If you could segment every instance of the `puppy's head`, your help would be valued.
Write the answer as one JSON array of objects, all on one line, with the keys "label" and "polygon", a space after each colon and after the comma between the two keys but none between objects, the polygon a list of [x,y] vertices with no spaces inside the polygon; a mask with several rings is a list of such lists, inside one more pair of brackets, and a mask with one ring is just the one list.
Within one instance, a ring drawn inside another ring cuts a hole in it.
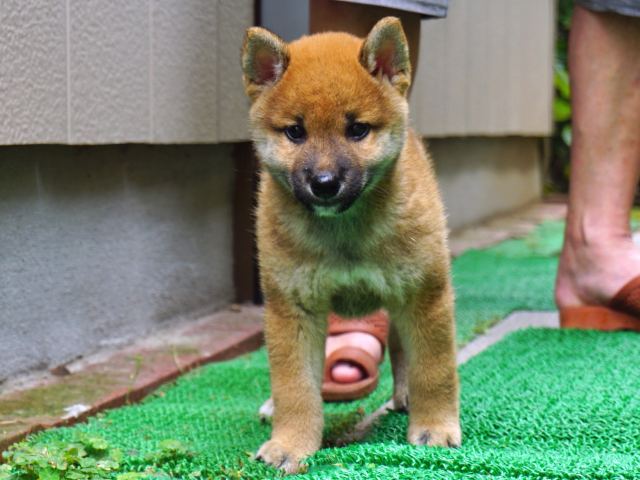
[{"label": "puppy's head", "polygon": [[245,89],[252,102],[250,113],[253,139],[263,164],[278,182],[314,213],[323,216],[337,215],[349,209],[364,192],[380,180],[398,157],[406,137],[407,113],[406,93],[410,82],[410,66],[407,42],[399,20],[392,16],[379,21],[364,40],[347,34],[330,32],[305,37],[288,44],[274,34],[260,27],[249,28],[246,35],[242,55]]}]

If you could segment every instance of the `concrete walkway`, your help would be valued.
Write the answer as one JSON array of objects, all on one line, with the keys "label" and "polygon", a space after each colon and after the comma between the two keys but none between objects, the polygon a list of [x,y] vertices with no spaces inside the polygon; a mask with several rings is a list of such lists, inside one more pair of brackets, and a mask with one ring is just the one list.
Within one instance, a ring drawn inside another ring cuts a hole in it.
[{"label": "concrete walkway", "polygon": [[105,351],[58,367],[52,372],[45,372],[18,379],[9,385],[5,385],[5,391],[0,396],[0,453],[9,445],[24,438],[28,434],[48,428],[73,424],[103,410],[139,401],[161,385],[196,367],[209,362],[226,360],[255,349],[262,345],[262,309],[258,307],[235,307],[187,324],[179,325],[143,339],[123,349]]}]

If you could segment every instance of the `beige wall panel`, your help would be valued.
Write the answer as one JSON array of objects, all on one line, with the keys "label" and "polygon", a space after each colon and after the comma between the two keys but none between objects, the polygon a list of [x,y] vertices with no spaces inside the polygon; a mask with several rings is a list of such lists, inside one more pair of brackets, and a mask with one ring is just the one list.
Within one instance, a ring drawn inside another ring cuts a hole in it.
[{"label": "beige wall panel", "polygon": [[22,0],[0,0],[0,143],[21,144],[67,142],[67,115],[66,12],[64,0],[35,0],[27,2]]},{"label": "beige wall panel", "polygon": [[[546,9],[537,2],[532,2],[528,0],[517,0],[510,5],[512,10],[519,9],[518,15],[512,15],[513,20],[518,19],[519,23],[518,28],[513,24],[510,28],[519,30],[513,33],[520,46],[510,54],[517,66],[512,84],[516,86],[516,90],[513,94],[512,123],[514,127],[524,125],[533,130],[547,124],[551,134],[552,102],[553,93],[552,80],[552,73],[554,58],[554,20],[555,16],[553,3]],[[510,45],[513,50],[515,42]],[[550,40],[544,43],[544,39]]]},{"label": "beige wall panel", "polygon": [[[491,134],[499,135],[501,122],[508,118],[510,105],[501,100],[505,95],[506,86],[504,81],[492,79],[489,75],[483,75],[481,84],[473,93],[474,97],[483,103],[482,115],[474,116],[474,122],[470,124],[468,128],[478,131],[492,132]],[[507,28],[494,29],[493,24],[504,25],[509,21],[508,5],[511,0],[496,0],[485,5],[484,16],[486,23],[485,33],[487,40],[484,44],[486,49],[485,53],[483,70],[489,72],[499,72],[505,63],[505,57],[492,53],[503,49],[509,42],[508,32]]]},{"label": "beige wall panel", "polygon": [[443,22],[446,29],[446,39],[445,48],[448,53],[445,57],[445,75],[448,80],[446,84],[445,96],[448,100],[446,107],[446,120],[444,124],[447,131],[451,130],[454,126],[466,121],[467,85],[472,79],[468,76],[466,48],[468,33],[466,22],[467,2],[461,2],[458,7],[462,14],[452,18],[454,22]]},{"label": "beige wall panel", "polygon": [[444,20],[423,21],[421,51],[411,102],[417,131],[428,136],[506,135],[549,135],[552,130],[551,114],[555,5],[554,0],[452,0],[448,17]]},{"label": "beige wall panel", "polygon": [[540,140],[535,138],[511,137],[492,138],[488,137],[468,137],[464,138],[443,138],[429,140],[429,146],[437,173],[439,185],[448,216],[448,225],[450,229],[457,229],[480,221],[488,217],[524,206],[540,198],[541,182]]},{"label": "beige wall panel", "polygon": [[[238,58],[243,32],[253,22],[252,0],[35,0],[28,2],[0,1],[0,102],[0,144],[29,143],[219,142],[246,139],[247,102],[242,91]],[[551,115],[554,13],[554,0],[452,0],[448,19],[424,21],[421,55],[412,96],[412,115],[418,131],[426,136],[511,135],[549,135],[552,126]]]},{"label": "beige wall panel", "polygon": [[218,25],[219,39],[217,60],[218,64],[218,100],[217,105],[219,141],[245,140],[249,137],[248,128],[248,110],[249,104],[242,87],[242,74],[240,60],[240,52],[245,30],[248,26],[253,25],[254,15],[253,0],[218,0]]},{"label": "beige wall panel", "polygon": [[217,70],[218,40],[218,1],[204,0],[152,0],[153,31],[152,35],[153,93],[153,140],[160,143],[191,142],[217,142],[217,110],[218,74]]},{"label": "beige wall panel", "polygon": [[[455,128],[458,124],[463,124],[469,129],[486,127],[491,122],[487,114],[492,110],[491,99],[487,94],[492,84],[487,76],[480,74],[487,68],[491,52],[489,42],[474,42],[478,36],[490,39],[491,21],[490,13],[482,3],[473,2],[465,2],[466,9],[464,30],[468,33],[465,43],[467,79],[464,80],[466,97],[474,101],[465,101],[464,117],[458,119],[456,123],[449,124],[449,128]],[[492,5],[503,3],[495,0]]]},{"label": "beige wall panel", "polygon": [[149,80],[149,9],[146,1],[117,0],[69,0],[69,39],[70,143],[149,142],[150,109]]}]

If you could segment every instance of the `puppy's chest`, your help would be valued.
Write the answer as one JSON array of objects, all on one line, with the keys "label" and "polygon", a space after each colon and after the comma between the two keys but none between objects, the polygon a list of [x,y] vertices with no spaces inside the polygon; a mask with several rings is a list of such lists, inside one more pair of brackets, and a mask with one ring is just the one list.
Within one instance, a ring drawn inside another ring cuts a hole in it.
[{"label": "puppy's chest", "polygon": [[420,270],[404,262],[391,259],[360,258],[356,260],[343,255],[329,254],[320,261],[305,261],[295,266],[287,282],[289,292],[297,305],[310,313],[328,309],[344,316],[356,316],[365,315],[383,307],[403,302],[420,276]]}]

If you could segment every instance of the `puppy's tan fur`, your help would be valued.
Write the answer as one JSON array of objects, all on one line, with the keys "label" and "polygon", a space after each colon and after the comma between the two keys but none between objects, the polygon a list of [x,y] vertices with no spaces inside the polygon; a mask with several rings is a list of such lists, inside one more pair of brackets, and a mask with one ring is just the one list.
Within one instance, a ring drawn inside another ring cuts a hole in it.
[{"label": "puppy's tan fur", "polygon": [[[274,412],[272,438],[260,448],[257,457],[288,472],[297,472],[302,459],[320,448],[323,422],[321,388],[328,312],[354,316],[386,308],[392,320],[389,343],[394,375],[394,406],[410,410],[408,441],[416,445],[453,446],[461,444],[454,337],[453,297],[444,213],[431,163],[419,137],[408,126],[408,108],[405,96],[411,78],[406,41],[399,20],[389,17],[380,21],[364,41],[344,33],[321,33],[287,44],[266,30],[257,27],[248,30],[243,50],[243,64],[246,92],[253,101],[250,115],[255,146],[262,163],[257,232],[262,285],[265,297],[265,332],[270,362]],[[351,169],[362,173],[360,195],[346,211],[339,212],[303,205],[292,192],[292,177],[300,168],[331,168],[338,158],[347,158]],[[370,133],[360,141],[345,138],[345,122],[350,118],[372,125]],[[308,135],[303,143],[293,143],[283,133],[284,127],[303,121]]]}]

